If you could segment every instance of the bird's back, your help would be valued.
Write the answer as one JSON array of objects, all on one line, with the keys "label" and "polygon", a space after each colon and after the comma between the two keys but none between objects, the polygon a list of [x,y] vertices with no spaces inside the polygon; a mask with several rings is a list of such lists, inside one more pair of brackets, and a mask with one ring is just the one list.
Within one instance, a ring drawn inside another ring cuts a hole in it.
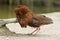
[{"label": "bird's back", "polygon": [[42,25],[51,24],[52,23],[52,19],[48,17],[47,17],[44,15],[40,15],[34,14],[32,18],[32,22],[30,26],[33,27],[38,27]]}]

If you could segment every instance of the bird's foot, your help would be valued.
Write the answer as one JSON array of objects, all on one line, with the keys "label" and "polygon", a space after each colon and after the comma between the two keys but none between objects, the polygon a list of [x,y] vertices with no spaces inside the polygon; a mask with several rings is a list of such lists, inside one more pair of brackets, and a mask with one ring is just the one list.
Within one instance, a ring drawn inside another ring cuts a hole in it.
[{"label": "bird's foot", "polygon": [[32,33],[28,33],[30,34],[26,34],[29,35],[34,35]]}]

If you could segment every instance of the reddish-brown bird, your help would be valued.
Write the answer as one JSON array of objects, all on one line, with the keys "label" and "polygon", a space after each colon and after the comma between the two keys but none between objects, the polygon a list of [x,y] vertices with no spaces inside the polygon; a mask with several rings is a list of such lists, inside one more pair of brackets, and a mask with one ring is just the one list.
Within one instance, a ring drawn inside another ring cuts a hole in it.
[{"label": "reddish-brown bird", "polygon": [[15,10],[16,16],[18,21],[21,26],[21,27],[26,28],[28,24],[30,27],[36,28],[36,30],[34,30],[31,34],[35,33],[36,32],[37,33],[40,29],[41,24],[42,25],[49,24],[53,23],[51,18],[45,17],[47,16],[34,14],[32,12],[27,6],[23,5],[20,5],[16,7]]}]

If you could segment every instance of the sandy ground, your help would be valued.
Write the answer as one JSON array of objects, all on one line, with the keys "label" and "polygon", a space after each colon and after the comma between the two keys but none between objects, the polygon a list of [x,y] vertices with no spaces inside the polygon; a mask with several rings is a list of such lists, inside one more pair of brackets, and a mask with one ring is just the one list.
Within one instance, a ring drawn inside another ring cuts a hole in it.
[{"label": "sandy ground", "polygon": [[[41,26],[41,28],[40,31],[36,35],[27,35],[27,33],[30,33],[36,29],[32,28],[28,26],[27,28],[21,28],[20,25],[18,23],[10,23],[6,25],[7,28],[3,27],[5,30],[3,30],[2,31],[0,30],[0,40],[60,40],[60,12],[55,12],[50,14],[42,14],[47,16],[51,18],[52,18],[54,23],[49,25],[44,25],[44,26]],[[7,28],[9,28],[7,29]],[[9,29],[9,30],[8,30]],[[11,32],[10,32],[11,31]]]},{"label": "sandy ground", "polygon": [[40,34],[36,35],[21,35],[23,34],[16,36],[0,36],[0,40],[60,40],[60,36],[58,35],[44,35]]}]

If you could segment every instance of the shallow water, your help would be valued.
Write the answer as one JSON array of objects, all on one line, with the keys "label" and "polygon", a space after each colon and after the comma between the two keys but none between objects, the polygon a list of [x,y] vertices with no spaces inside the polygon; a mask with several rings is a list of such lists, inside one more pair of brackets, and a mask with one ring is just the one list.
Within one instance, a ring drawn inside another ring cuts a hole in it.
[{"label": "shallow water", "polygon": [[4,18],[2,19],[6,18],[10,18],[15,17],[14,10],[15,6],[9,5],[0,5],[0,19]]}]

